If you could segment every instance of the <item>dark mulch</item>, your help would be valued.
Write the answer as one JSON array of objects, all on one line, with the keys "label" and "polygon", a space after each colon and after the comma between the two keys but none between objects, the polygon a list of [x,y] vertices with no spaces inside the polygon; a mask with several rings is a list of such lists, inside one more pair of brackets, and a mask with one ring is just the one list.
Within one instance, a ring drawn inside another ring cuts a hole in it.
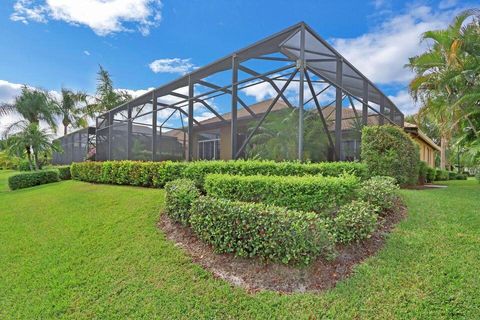
[{"label": "dark mulch", "polygon": [[349,276],[355,266],[376,253],[383,247],[386,237],[396,224],[406,216],[406,208],[399,203],[396,211],[388,214],[372,237],[361,242],[346,246],[336,246],[337,256],[334,261],[326,261],[321,258],[306,268],[300,268],[265,262],[258,259],[247,259],[235,257],[231,254],[216,254],[211,247],[197,238],[190,228],[181,225],[170,220],[167,215],[162,214],[158,225],[164,232],[167,238],[185,251],[191,257],[193,261],[211,272],[216,277],[223,279],[236,286],[240,286],[250,292],[255,292],[261,290],[272,290],[284,293],[315,291],[320,291],[334,287],[337,282]]}]

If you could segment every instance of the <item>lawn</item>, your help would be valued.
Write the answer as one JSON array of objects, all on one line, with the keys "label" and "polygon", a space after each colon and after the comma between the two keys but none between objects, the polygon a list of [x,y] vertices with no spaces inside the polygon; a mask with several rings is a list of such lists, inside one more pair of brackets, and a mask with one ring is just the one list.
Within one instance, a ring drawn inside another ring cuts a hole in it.
[{"label": "lawn", "polygon": [[301,294],[283,295],[272,292],[249,294],[218,279],[192,263],[182,251],[166,240],[156,225],[165,195],[162,190],[91,184],[73,181],[66,181],[12,192],[7,191],[6,180],[10,172],[0,172],[0,319],[67,318],[212,318],[409,318],[428,319],[475,318],[480,314],[480,186],[475,180],[446,182],[449,188],[434,190],[403,190],[402,194],[409,208],[409,215],[389,237],[385,248],[376,256],[359,266],[351,277],[333,289],[320,294]]}]

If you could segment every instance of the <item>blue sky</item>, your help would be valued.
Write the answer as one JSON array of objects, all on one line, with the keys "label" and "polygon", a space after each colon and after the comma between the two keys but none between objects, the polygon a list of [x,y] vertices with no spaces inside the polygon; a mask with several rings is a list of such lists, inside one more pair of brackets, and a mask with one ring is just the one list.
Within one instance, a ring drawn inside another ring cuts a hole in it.
[{"label": "blue sky", "polygon": [[[156,87],[179,76],[185,71],[208,63],[300,21],[304,21],[332,44],[348,59],[383,89],[403,111],[410,113],[416,110],[406,90],[411,73],[403,67],[408,57],[419,53],[427,44],[419,44],[419,36],[424,31],[443,27],[451,21],[457,11],[473,5],[465,1],[459,2],[453,0],[408,2],[380,0],[370,1],[227,1],[110,0],[20,0],[10,1],[2,1],[0,13],[0,101],[11,101],[18,92],[22,83],[56,92],[63,87],[94,93],[96,72],[100,63],[112,74],[116,87],[135,91]],[[0,119],[0,126],[10,119]]]}]

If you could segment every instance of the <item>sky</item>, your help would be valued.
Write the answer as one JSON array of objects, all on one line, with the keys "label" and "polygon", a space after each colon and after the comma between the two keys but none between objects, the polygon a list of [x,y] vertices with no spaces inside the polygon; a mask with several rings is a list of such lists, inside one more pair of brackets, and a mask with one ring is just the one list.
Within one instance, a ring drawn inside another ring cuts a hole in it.
[{"label": "sky", "polygon": [[[363,73],[382,89],[405,114],[412,114],[418,109],[408,93],[408,83],[413,75],[405,66],[409,57],[419,54],[428,47],[428,43],[419,42],[421,34],[428,30],[443,28],[449,24],[457,13],[478,3],[467,1],[444,0],[438,1],[390,1],[386,0],[356,1],[222,0],[201,1],[192,0],[1,0],[0,12],[0,102],[12,102],[23,84],[57,93],[62,87],[94,94],[97,73],[100,64],[111,73],[116,88],[128,90],[135,96],[175,79],[197,67],[207,64],[303,20]],[[269,98],[269,89],[258,85],[246,93],[254,100]],[[15,118],[11,116],[0,119],[0,128]]]}]

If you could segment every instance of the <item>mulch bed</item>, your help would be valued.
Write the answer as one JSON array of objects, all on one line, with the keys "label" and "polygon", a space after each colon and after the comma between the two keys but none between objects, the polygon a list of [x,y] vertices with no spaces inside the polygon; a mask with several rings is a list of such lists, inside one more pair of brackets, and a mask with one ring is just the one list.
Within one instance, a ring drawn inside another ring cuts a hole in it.
[{"label": "mulch bed", "polygon": [[231,254],[216,254],[211,247],[197,238],[191,229],[174,222],[165,214],[161,215],[158,225],[165,234],[167,238],[181,248],[191,257],[193,262],[202,266],[216,277],[227,281],[233,285],[241,287],[251,293],[262,290],[272,290],[284,293],[301,292],[311,291],[316,292],[334,287],[337,282],[349,276],[355,266],[376,253],[383,247],[386,237],[396,224],[406,216],[406,208],[398,202],[397,210],[387,215],[376,232],[368,239],[361,242],[346,246],[336,246],[337,256],[335,260],[329,261],[319,259],[306,268],[300,268],[272,263],[267,263],[258,259],[247,259],[235,257]]}]

